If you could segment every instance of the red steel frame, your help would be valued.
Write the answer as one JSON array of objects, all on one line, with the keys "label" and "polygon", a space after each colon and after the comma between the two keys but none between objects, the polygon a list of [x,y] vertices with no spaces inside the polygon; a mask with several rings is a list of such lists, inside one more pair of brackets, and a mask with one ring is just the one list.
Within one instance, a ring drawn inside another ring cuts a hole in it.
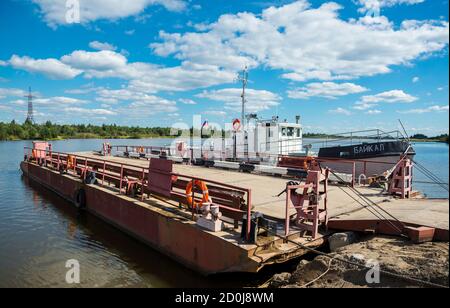
[{"label": "red steel frame", "polygon": [[[298,226],[305,231],[310,231],[313,239],[315,239],[318,233],[318,227],[322,222],[326,227],[328,223],[328,218],[327,207],[328,199],[327,195],[329,170],[325,169],[323,173],[321,170],[310,170],[304,184],[294,185],[287,185],[286,190],[285,228],[285,236],[287,237],[290,231],[289,224],[290,220],[289,209],[291,202],[297,213],[297,222],[302,218],[313,223],[309,226],[303,225]],[[293,195],[293,194],[299,188],[303,193]],[[309,200],[310,195],[314,195],[314,201]],[[319,188],[323,184],[323,191]],[[305,207],[305,202],[308,202],[308,206]],[[309,189],[311,189],[311,193],[309,193]]]},{"label": "red steel frame", "polygon": [[[125,171],[130,170],[137,171],[141,171],[141,177],[135,182],[142,187],[141,201],[145,199],[144,198],[146,176],[149,172],[149,167],[141,167],[127,163],[111,162],[104,159],[95,159],[81,155],[71,154],[49,150],[42,150],[25,147],[26,152],[28,149],[28,154],[34,150],[40,152],[44,151],[47,155],[37,155],[40,156],[45,156],[45,161],[46,165],[50,161],[52,165],[56,163],[58,170],[62,164],[67,170],[67,161],[70,156],[74,159],[75,163],[72,171],[76,173],[77,168],[81,169],[81,176],[85,179],[90,162],[102,163],[103,167],[102,172],[96,169],[96,173],[100,174],[102,180],[102,184],[104,184],[106,176],[112,176],[106,172],[108,166],[120,167],[120,173],[117,178],[119,181],[119,194],[122,194]],[[244,188],[211,180],[172,172],[170,175],[174,177],[184,178],[192,182],[199,180],[209,184],[217,185],[226,188],[243,192],[246,196],[246,203],[247,207],[246,211],[234,208],[229,206],[218,204],[220,208],[235,212],[246,214],[250,219],[252,206],[251,189]],[[285,221],[285,232],[288,236],[290,228],[289,223],[290,218],[289,213],[289,208],[291,200],[291,190],[301,188],[303,189],[312,187],[310,183],[298,186],[287,186]],[[352,160],[329,158],[331,159],[314,158],[318,162],[325,162],[336,161],[353,165],[352,185],[355,185],[355,178],[356,162]],[[154,150],[164,151],[167,148],[161,147],[150,147],[144,147],[146,152]],[[365,160],[358,160],[358,163],[364,163],[365,167],[367,163],[388,164],[384,162]],[[251,224],[247,222],[246,238],[249,239],[250,235]],[[117,148],[121,147],[132,148],[141,148],[136,146],[112,146]],[[79,159],[84,160],[83,168],[79,168]],[[194,217],[196,209],[191,207],[192,217]],[[34,162],[39,163],[37,156]],[[399,162],[404,161],[402,157]],[[193,198],[195,193],[193,189]]]},{"label": "red steel frame", "polygon": [[401,199],[410,198],[412,190],[413,169],[414,163],[409,159],[405,156],[397,163],[394,169],[392,181],[389,186],[389,193],[394,194],[400,193]]},{"label": "red steel frame", "polygon": [[[25,147],[24,149],[24,153],[29,159],[37,164],[45,162],[46,167],[49,162],[52,166],[56,164],[59,171],[61,165],[66,167],[67,170],[69,156],[72,157],[74,161],[73,168],[71,169],[76,175],[77,168],[81,169],[81,175],[85,180],[88,168],[90,167],[89,163],[99,163],[103,164],[103,171],[96,170],[95,172],[101,176],[103,185],[105,181],[105,176],[110,176],[112,175],[106,172],[108,166],[120,167],[119,188],[119,194],[122,194],[122,188],[124,180],[124,171],[127,170],[142,171],[142,177],[137,184],[144,188],[145,186],[145,175],[149,173],[148,167],[141,167],[131,164],[111,162],[104,159],[95,159],[86,156],[48,150],[36,149]],[[200,180],[208,184],[213,184],[221,186],[225,188],[231,189],[243,192],[246,196],[246,203],[247,209],[245,211],[227,206],[218,204],[219,208],[241,213],[246,214],[248,218],[251,217],[252,202],[251,195],[251,189],[244,188],[211,180],[172,172],[171,176],[188,179],[192,181]],[[246,239],[250,239],[251,224],[247,222]],[[79,168],[79,159],[84,160],[83,168]],[[40,153],[40,155],[32,156],[29,155],[34,151]],[[144,189],[142,189],[141,200],[144,200]],[[192,207],[192,215],[195,215],[195,209]],[[37,157],[45,157],[44,159]],[[43,152],[46,154],[41,154]]]},{"label": "red steel frame", "polygon": [[[117,152],[121,149],[122,149],[126,152],[131,152],[128,150],[132,150],[130,151],[142,154],[152,154],[153,151],[157,152],[156,151],[161,153],[167,151],[165,152],[170,153],[170,149],[169,147],[155,146],[141,146],[121,145],[114,145],[110,148],[115,148]],[[139,150],[144,150],[142,151]]]},{"label": "red steel frame", "polygon": [[[379,161],[359,159],[357,161],[349,159],[337,158],[326,158],[312,157],[316,162],[323,163],[329,163],[333,162],[346,164],[351,165],[352,169],[352,177],[351,186],[355,188],[356,180],[356,168],[357,164],[363,164],[363,175],[367,173],[367,164],[391,165],[391,163]],[[271,154],[261,153],[246,153],[247,160],[245,161],[250,162],[250,155],[255,155],[252,157],[260,157],[275,158],[279,161],[286,157],[287,158],[301,162],[302,162],[309,157],[298,157],[292,156]],[[225,156],[225,152],[221,151],[215,151],[220,153],[219,157],[223,160]],[[284,166],[288,168],[302,169],[298,165]],[[399,160],[401,160],[403,156],[399,156]],[[242,153],[236,153],[242,155],[245,153],[241,152]]]},{"label": "red steel frame", "polygon": [[[313,157],[315,161],[325,163],[336,162],[351,165],[352,169],[352,177],[351,186],[354,187],[356,183],[356,168],[357,164],[363,164],[363,174],[366,175],[367,165],[370,164],[378,164],[391,165],[391,163],[387,162],[360,159],[356,160],[337,158],[323,158]],[[278,162],[284,158],[288,158],[292,160],[304,161],[306,157],[296,157],[284,155],[280,155],[263,153],[250,153],[238,152],[237,155],[241,155],[246,158],[244,161],[250,162],[250,157],[259,157],[276,158]],[[143,146],[129,146],[120,145],[116,146],[111,147],[117,150],[124,148],[127,153],[129,149],[135,150],[141,148],[143,149],[145,154],[151,153],[152,151],[156,151],[170,153],[171,149],[169,147]],[[224,160],[226,152],[222,151],[213,151],[213,154],[218,153],[220,160]],[[299,168],[298,164],[287,167]],[[401,160],[403,156],[399,156],[399,160]],[[140,153],[137,150],[136,153]]]}]

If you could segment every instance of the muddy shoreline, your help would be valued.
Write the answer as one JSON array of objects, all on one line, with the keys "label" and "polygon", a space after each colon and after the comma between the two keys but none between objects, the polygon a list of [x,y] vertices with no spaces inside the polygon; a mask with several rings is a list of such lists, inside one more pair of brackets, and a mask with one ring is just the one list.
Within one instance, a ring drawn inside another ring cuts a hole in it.
[{"label": "muddy shoreline", "polygon": [[427,287],[449,286],[449,242],[432,242],[415,244],[406,239],[395,237],[381,236],[359,237],[354,243],[337,249],[326,256],[318,255],[312,261],[300,260],[294,272],[287,272],[276,274],[261,287],[266,288],[373,288],[410,287],[414,288]]}]

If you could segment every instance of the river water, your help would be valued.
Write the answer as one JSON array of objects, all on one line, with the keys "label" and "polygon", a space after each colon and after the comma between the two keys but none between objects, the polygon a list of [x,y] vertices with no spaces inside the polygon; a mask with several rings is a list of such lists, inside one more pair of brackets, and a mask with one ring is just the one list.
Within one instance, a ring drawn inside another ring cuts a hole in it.
[{"label": "river water", "polygon": [[[81,266],[81,287],[230,287],[253,286],[263,282],[271,272],[264,272],[260,274],[233,274],[217,275],[206,278],[195,273],[131,238],[98,219],[88,214],[80,214],[68,203],[46,190],[22,177],[19,166],[24,154],[23,147],[32,145],[30,141],[0,142],[0,287],[70,287],[65,281],[66,270],[65,265],[68,259],[77,259]],[[447,183],[449,176],[449,149],[447,144],[437,143],[418,143],[414,145],[417,153],[416,159]],[[86,151],[100,148],[103,140],[68,140],[51,142],[55,151]],[[449,197],[447,193],[435,185],[418,183],[414,187],[432,198]],[[171,142],[166,139],[148,139],[146,140],[113,140],[111,144],[150,145],[162,146]],[[429,181],[422,175],[416,172],[416,180]]]}]

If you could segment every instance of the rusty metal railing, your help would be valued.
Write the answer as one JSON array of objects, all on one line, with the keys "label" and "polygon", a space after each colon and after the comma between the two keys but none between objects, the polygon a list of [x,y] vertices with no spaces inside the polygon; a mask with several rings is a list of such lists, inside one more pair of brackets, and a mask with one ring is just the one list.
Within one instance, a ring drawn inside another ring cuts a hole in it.
[{"label": "rusty metal railing", "polygon": [[[141,185],[141,202],[144,198],[146,184],[152,185],[145,178],[149,171],[149,167],[140,167],[132,164],[117,162],[112,162],[108,160],[99,158],[94,158],[73,153],[67,153],[50,150],[42,150],[25,147],[24,154],[28,161],[47,166],[56,167],[60,171],[62,166],[66,171],[70,171],[72,175],[79,176],[86,180],[87,171],[95,171],[100,177],[103,185],[107,182],[111,182],[111,178],[118,180],[119,186],[119,194],[123,194],[123,184],[130,182],[130,178],[125,174],[134,173],[140,173],[141,177],[131,180],[136,181],[136,185]],[[169,175],[179,178],[183,178],[192,181],[199,180],[211,185],[215,185],[229,189],[241,192],[246,196],[246,211],[221,204],[216,204],[222,209],[247,215],[247,221],[250,221],[251,217],[252,202],[251,195],[251,189],[244,188],[208,179],[172,172]],[[250,236],[251,224],[247,222],[246,239],[249,240]],[[118,174],[114,174],[110,170],[118,169]],[[195,210],[192,206],[191,210],[193,215]],[[80,176],[76,171],[80,170]],[[171,193],[175,191],[171,188]],[[72,165],[69,160],[73,161]]]}]

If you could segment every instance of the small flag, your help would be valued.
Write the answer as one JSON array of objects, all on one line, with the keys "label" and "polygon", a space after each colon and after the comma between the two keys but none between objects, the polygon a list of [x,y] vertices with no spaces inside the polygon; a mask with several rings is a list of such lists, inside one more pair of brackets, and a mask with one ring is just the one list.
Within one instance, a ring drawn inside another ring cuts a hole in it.
[{"label": "small flag", "polygon": [[202,128],[202,129],[207,128],[208,128],[208,121],[207,120],[203,123]]}]

